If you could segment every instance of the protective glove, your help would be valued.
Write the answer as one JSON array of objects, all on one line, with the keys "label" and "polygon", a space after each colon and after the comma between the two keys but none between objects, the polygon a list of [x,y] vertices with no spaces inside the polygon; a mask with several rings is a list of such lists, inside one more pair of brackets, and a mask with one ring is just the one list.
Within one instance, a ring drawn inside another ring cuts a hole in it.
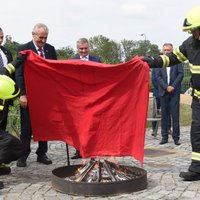
[{"label": "protective glove", "polygon": [[0,75],[5,75],[9,76],[10,75],[8,71],[5,67],[1,67],[3,68],[0,68]]},{"label": "protective glove", "polygon": [[150,68],[154,68],[155,66],[155,61],[153,57],[149,56],[143,56],[145,57],[141,58],[141,60],[147,62]]},{"label": "protective glove", "polygon": [[27,55],[25,54],[20,54],[20,52],[17,56],[17,59],[16,60],[11,62],[12,65],[16,68],[18,68],[26,59]]},{"label": "protective glove", "polygon": [[9,76],[14,73],[16,68],[17,68],[25,61],[27,56],[23,54],[18,54],[17,59],[8,64],[2,68],[0,70],[0,74]]}]

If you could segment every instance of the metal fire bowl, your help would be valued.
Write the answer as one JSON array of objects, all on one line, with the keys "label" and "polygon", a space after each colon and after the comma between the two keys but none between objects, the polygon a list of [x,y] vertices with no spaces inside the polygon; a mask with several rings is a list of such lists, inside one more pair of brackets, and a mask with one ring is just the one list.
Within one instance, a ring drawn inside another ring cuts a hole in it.
[{"label": "metal fire bowl", "polygon": [[123,181],[107,182],[90,183],[86,182],[78,182],[65,180],[66,177],[69,177],[74,175],[77,170],[77,169],[81,167],[81,165],[74,165],[70,166],[66,166],[57,168],[52,171],[52,187],[57,191],[68,194],[72,195],[93,196],[104,196],[115,195],[125,193],[129,193],[139,191],[147,188],[147,172],[143,169],[135,167],[127,166],[126,167],[132,170],[138,174],[140,175],[136,178],[132,179]]}]

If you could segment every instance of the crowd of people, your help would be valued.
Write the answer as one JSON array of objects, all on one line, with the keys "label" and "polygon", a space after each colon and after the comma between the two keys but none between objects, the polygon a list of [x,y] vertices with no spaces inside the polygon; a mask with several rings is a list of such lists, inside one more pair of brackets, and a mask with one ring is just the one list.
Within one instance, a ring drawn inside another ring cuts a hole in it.
[{"label": "crowd of people", "polygon": [[[173,49],[173,44],[167,43],[163,45],[162,54],[154,57],[144,56],[143,61],[148,63],[150,68],[155,68],[155,76],[157,80],[158,92],[157,100],[160,104],[162,114],[161,131],[162,139],[160,143],[162,145],[168,143],[168,136],[172,126],[172,136],[175,145],[180,145],[179,109],[180,105],[181,82],[183,78],[183,68],[181,63],[189,59],[190,64],[192,85],[192,94],[193,98],[192,105],[192,121],[191,130],[192,160],[187,172],[181,172],[180,175],[184,180],[200,180],[200,99],[200,46],[200,7],[195,7],[186,15],[183,26],[183,30],[193,34],[178,47],[179,48]],[[16,73],[12,75],[12,79],[16,81],[16,83],[20,89],[19,99],[20,103],[21,131],[20,137],[23,147],[23,154],[17,161],[17,167],[26,167],[27,165],[26,161],[31,151],[31,147],[30,145],[32,134],[31,123],[29,114],[28,101],[24,79],[24,68],[23,63],[16,69]],[[37,23],[32,30],[32,40],[29,42],[19,47],[18,52],[25,50],[32,50],[43,58],[56,60],[57,58],[54,46],[47,43],[49,29],[44,23]],[[89,41],[85,38],[80,38],[77,42],[77,56],[70,59],[78,59],[87,60],[95,62],[101,62],[100,57],[89,55]],[[37,156],[37,162],[47,165],[53,163],[47,155],[48,147],[47,141],[38,141],[38,148],[36,152]],[[2,68],[13,60],[12,55],[9,50],[2,46],[4,35],[3,31],[0,27],[0,68]],[[6,128],[9,106],[12,105],[12,100],[6,100],[3,110],[0,110],[2,117],[0,125],[0,129],[6,130]],[[0,175],[9,174],[11,169],[3,163],[0,163]],[[76,159],[81,158],[80,152],[77,150],[72,159]],[[0,181],[0,189],[4,186]]]}]

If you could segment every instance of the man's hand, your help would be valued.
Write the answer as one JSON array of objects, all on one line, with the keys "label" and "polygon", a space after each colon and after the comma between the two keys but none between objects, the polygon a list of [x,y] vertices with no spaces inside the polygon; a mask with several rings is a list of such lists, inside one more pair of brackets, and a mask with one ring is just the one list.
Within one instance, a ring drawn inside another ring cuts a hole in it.
[{"label": "man's hand", "polygon": [[26,95],[21,95],[19,101],[20,99],[20,104],[22,108],[26,108],[28,104],[28,100]]},{"label": "man's hand", "polygon": [[27,55],[25,54],[20,54],[20,52],[17,56],[17,60],[22,63],[26,60]]},{"label": "man's hand", "polygon": [[173,92],[175,88],[172,86],[167,86],[167,92],[171,93],[172,92]]},{"label": "man's hand", "polygon": [[155,66],[155,62],[153,57],[149,56],[143,56],[145,57],[141,58],[141,60],[147,62],[150,68],[154,68]]},{"label": "man's hand", "polygon": [[4,74],[8,76],[9,76],[15,72],[16,68],[18,68],[26,59],[26,55],[19,54],[17,57],[17,59],[13,61],[10,63],[9,63],[0,70],[0,74]]},{"label": "man's hand", "polygon": [[12,65],[16,68],[18,68],[26,59],[27,55],[25,54],[20,54],[20,52],[17,56],[17,59],[11,62]]},{"label": "man's hand", "polygon": [[5,75],[9,76],[10,75],[8,71],[5,67],[1,67],[3,68],[0,68],[0,75]]}]

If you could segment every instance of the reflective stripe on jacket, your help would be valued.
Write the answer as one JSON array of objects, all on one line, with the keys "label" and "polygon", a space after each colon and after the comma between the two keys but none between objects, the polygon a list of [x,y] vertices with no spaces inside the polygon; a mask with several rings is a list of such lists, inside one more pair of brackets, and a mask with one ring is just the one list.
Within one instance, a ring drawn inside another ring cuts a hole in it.
[{"label": "reflective stripe on jacket", "polygon": [[192,160],[200,161],[200,153],[196,152],[192,152]]},{"label": "reflective stripe on jacket", "polygon": [[[191,84],[194,91],[193,94],[194,95],[199,97],[200,87],[200,40],[195,39],[193,38],[195,37],[191,36],[186,40],[185,40],[179,48],[174,49],[173,53],[172,53],[165,55],[161,55],[160,57],[162,60],[162,62],[159,62],[159,65],[163,66],[161,67],[166,67],[171,66],[176,64],[181,63],[187,60],[189,61],[190,70],[191,72]],[[195,92],[196,91],[197,91],[199,92]]]}]

